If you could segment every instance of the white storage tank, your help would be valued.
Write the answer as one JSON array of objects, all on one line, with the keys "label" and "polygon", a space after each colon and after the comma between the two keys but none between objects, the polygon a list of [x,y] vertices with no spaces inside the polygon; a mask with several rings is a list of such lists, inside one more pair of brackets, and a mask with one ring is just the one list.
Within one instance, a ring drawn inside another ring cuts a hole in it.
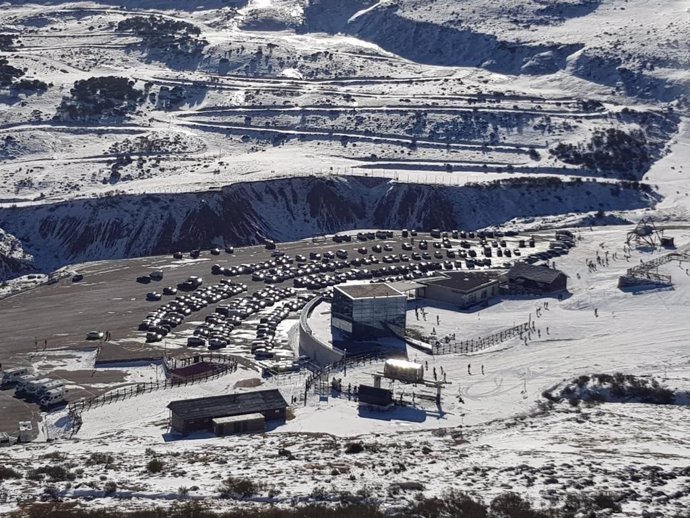
[{"label": "white storage tank", "polygon": [[384,375],[386,378],[398,380],[410,383],[418,383],[423,381],[424,375],[423,366],[420,364],[403,360],[389,359],[384,363]]}]

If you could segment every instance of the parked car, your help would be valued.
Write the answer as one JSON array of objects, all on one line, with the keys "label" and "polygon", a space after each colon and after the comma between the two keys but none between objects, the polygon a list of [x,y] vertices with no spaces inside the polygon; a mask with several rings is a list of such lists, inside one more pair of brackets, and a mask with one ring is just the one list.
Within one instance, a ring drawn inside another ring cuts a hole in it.
[{"label": "parked car", "polygon": [[151,331],[146,333],[146,342],[157,342],[162,340],[163,339],[163,335],[155,331]]},{"label": "parked car", "polygon": [[87,333],[86,338],[88,340],[100,340],[104,338],[104,333],[100,331],[91,331]]},{"label": "parked car", "polygon": [[84,277],[83,274],[76,274],[71,278],[72,282],[78,282],[82,280],[83,280]]},{"label": "parked car", "polygon": [[157,271],[152,271],[149,275],[150,278],[155,281],[159,281],[163,279],[164,273],[163,275],[163,271],[159,270],[155,270]]}]

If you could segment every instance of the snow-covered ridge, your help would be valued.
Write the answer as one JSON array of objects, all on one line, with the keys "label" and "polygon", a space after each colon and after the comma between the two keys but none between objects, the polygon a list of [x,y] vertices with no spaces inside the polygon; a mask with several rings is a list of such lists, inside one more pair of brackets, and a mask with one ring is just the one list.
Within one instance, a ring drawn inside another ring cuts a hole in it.
[{"label": "snow-covered ridge", "polygon": [[68,264],[100,259],[142,256],[226,244],[243,245],[257,243],[264,237],[284,241],[358,228],[464,228],[471,229],[500,224],[515,217],[541,216],[577,212],[640,209],[654,204],[657,196],[634,184],[616,184],[578,181],[568,182],[548,178],[498,183],[494,185],[440,186],[401,183],[379,178],[340,177],[301,177],[260,182],[238,183],[214,192],[143,195],[122,195],[0,210],[0,227],[15,234],[35,257],[39,268],[50,270]]}]

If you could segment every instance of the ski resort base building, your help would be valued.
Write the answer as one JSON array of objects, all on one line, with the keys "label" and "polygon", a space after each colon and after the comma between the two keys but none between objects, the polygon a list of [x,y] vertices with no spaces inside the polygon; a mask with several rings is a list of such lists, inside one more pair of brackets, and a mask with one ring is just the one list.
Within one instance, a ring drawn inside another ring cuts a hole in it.
[{"label": "ski resort base building", "polygon": [[404,336],[406,321],[406,310],[407,296],[387,284],[377,283],[370,284],[357,284],[338,286],[334,287],[331,309],[331,326],[339,330],[350,340],[354,341],[369,340],[384,337]]},{"label": "ski resort base building", "polygon": [[431,279],[418,281],[425,286],[420,294],[421,297],[429,300],[453,305],[462,309],[466,309],[479,304],[486,305],[490,299],[496,297],[499,293],[499,286],[502,280],[502,272],[492,271],[479,271],[475,272],[449,271]]}]

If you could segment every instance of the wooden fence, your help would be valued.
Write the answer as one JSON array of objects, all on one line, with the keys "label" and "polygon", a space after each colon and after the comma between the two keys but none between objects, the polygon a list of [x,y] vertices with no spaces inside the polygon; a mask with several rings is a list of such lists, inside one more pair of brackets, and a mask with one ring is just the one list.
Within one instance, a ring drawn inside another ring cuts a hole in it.
[{"label": "wooden fence", "polygon": [[181,379],[165,379],[160,381],[140,383],[125,386],[98,396],[79,400],[68,404],[68,414],[73,420],[76,429],[72,433],[76,433],[81,425],[81,414],[89,409],[106,405],[114,402],[126,400],[133,397],[156,391],[202,382],[221,377],[230,372],[234,372],[237,368],[237,362],[233,360],[221,360],[222,363],[218,363],[218,358],[214,362],[218,364],[218,369],[195,376]]},{"label": "wooden fence", "polygon": [[438,341],[432,344],[432,354],[438,355],[458,353],[463,354],[478,352],[501,343],[511,338],[518,336],[522,337],[522,334],[530,331],[530,323],[526,322],[521,324],[485,337],[475,339],[460,341]]}]

